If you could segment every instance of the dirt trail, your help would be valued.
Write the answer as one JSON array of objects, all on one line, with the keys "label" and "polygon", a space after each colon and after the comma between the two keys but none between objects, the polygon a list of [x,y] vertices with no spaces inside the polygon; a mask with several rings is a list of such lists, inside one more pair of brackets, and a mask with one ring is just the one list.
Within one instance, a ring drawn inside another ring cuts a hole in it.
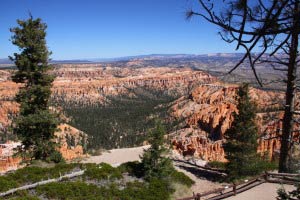
[{"label": "dirt trail", "polygon": [[106,152],[102,153],[102,155],[96,156],[92,156],[83,160],[82,162],[85,163],[99,163],[104,162],[112,165],[113,166],[117,166],[121,164],[126,162],[140,160],[140,156],[143,154],[144,150],[149,148],[149,146],[140,146],[142,147],[127,148],[117,149],[113,149]]},{"label": "dirt trail", "polygon": [[284,185],[269,183],[266,183],[262,184],[249,190],[232,197],[226,198],[228,200],[271,200],[275,200],[277,196],[277,190],[282,187],[283,187],[288,191],[295,189],[295,187],[290,185]]}]

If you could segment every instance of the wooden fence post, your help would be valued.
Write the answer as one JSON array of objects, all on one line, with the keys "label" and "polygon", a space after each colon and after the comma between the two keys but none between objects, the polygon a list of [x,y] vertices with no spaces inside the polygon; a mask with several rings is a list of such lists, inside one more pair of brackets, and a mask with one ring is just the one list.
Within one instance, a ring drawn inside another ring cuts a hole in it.
[{"label": "wooden fence post", "polygon": [[236,191],[236,185],[237,184],[233,183],[233,192],[235,197],[236,195],[237,192]]},{"label": "wooden fence post", "polygon": [[267,183],[268,181],[268,175],[266,170],[263,176],[264,179]]}]

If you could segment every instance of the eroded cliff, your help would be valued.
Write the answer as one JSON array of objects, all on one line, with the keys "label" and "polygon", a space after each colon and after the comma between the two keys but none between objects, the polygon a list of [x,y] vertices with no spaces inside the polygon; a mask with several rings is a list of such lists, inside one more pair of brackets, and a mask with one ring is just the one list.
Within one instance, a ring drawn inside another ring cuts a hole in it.
[{"label": "eroded cliff", "polygon": [[[67,108],[70,106],[71,110],[75,107],[85,109],[89,107],[91,111],[97,108],[95,106],[110,104],[111,98],[107,97],[126,95],[125,96],[130,98],[124,100],[130,102],[130,106],[135,106],[139,102],[144,102],[146,97],[156,96],[160,97],[160,94],[168,96],[178,96],[187,94],[193,88],[201,84],[214,82],[216,78],[206,73],[199,71],[194,71],[188,68],[174,68],[162,67],[158,68],[152,67],[145,68],[123,67],[114,67],[109,65],[105,66],[94,64],[88,64],[72,65],[67,64],[56,66],[52,72],[56,77],[52,89],[52,102],[55,109],[61,111],[61,108]],[[10,134],[9,127],[13,117],[17,115],[18,111],[18,104],[13,101],[18,89],[22,85],[13,83],[10,79],[13,70],[1,70],[0,89],[0,139],[4,142],[10,139],[16,139]],[[66,160],[73,159],[82,156],[86,147],[86,138],[80,130],[62,123],[59,127],[61,131],[55,135],[57,135],[56,141],[62,145],[58,148]],[[107,130],[111,134],[98,136],[99,132],[95,133],[96,137],[92,137],[96,144],[100,142],[97,139],[101,140],[106,139],[103,143],[110,143],[115,147],[119,147],[122,138],[126,143],[135,143],[136,139],[128,135],[133,134],[140,137],[143,133],[135,130],[130,130],[130,132],[118,136],[119,132],[114,133],[118,128],[119,122],[114,122],[113,127],[113,131]],[[166,100],[155,99],[147,109],[150,110]],[[139,88],[143,88],[142,100],[138,96]],[[153,118],[151,111],[145,116],[149,119]],[[140,106],[136,113],[143,112],[144,107]],[[9,166],[13,162],[7,161],[11,156],[5,158]],[[103,131],[105,128],[100,129],[96,126],[95,131]],[[79,113],[79,118],[86,117]],[[121,130],[124,132],[124,126]],[[126,121],[129,117],[124,118]]]},{"label": "eroded cliff", "polygon": [[[236,107],[236,99],[237,85],[232,85],[217,83],[212,84],[204,84],[192,91],[188,97],[182,97],[174,102],[170,110],[171,116],[182,122],[181,126],[189,129],[183,129],[176,134],[172,133],[171,136],[174,149],[176,149],[184,155],[192,155],[207,160],[225,161],[225,155],[222,146],[223,138],[224,134],[234,120],[233,113],[238,111]],[[257,115],[257,123],[259,130],[259,146],[258,151],[262,154],[268,154],[269,158],[274,158],[278,154],[280,147],[280,141],[278,136],[279,132],[282,128],[281,118],[283,117],[282,108],[284,97],[284,93],[259,90],[251,87],[250,94],[253,101],[257,104],[259,112]],[[295,129],[295,138],[299,131],[299,124],[295,124]]]}]

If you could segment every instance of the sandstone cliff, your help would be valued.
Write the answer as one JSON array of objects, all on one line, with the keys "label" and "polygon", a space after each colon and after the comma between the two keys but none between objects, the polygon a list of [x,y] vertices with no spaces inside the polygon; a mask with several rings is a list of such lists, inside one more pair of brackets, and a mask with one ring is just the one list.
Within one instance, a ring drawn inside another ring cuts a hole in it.
[{"label": "sandstone cliff", "polygon": [[[143,68],[137,68],[115,67],[108,65],[104,67],[96,64],[90,64],[72,65],[66,64],[55,68],[51,73],[56,76],[52,89],[52,101],[56,104],[54,110],[60,110],[59,105],[60,102],[66,102],[72,104],[84,104],[88,105],[102,103],[107,103],[106,97],[116,95],[124,94],[129,95],[136,95],[129,90],[133,88],[144,87],[162,91],[172,95],[183,95],[188,93],[188,91],[200,84],[213,82],[217,79],[206,73],[200,71],[196,71],[186,68],[177,69],[165,67],[157,68],[153,67]],[[18,104],[14,101],[14,97],[21,85],[13,83],[10,79],[12,70],[0,70],[1,77],[0,82],[0,137],[3,132],[1,140],[7,141],[8,126],[10,126],[12,118],[17,115],[19,108]],[[83,157],[87,136],[80,131],[65,124],[59,126],[61,131],[56,134],[56,141],[62,145],[58,148],[66,160]],[[7,167],[12,166],[16,166],[11,156],[6,158]]]},{"label": "sandstone cliff", "polygon": [[53,98],[56,102],[61,100],[79,103],[88,104],[101,103],[105,102],[107,96],[111,96],[123,94],[132,95],[129,89],[133,88],[142,87],[151,88],[157,90],[163,91],[169,94],[180,94],[182,95],[192,88],[202,83],[210,83],[216,81],[216,78],[206,73],[200,71],[196,71],[186,68],[177,69],[164,67],[160,68],[137,68],[99,67],[84,65],[67,67],[69,65],[54,70],[53,72],[56,77],[53,89]]},{"label": "sandstone cliff", "polygon": [[[222,141],[224,133],[230,126],[233,120],[232,112],[237,112],[235,96],[236,98],[237,85],[226,84],[217,82],[216,78],[204,72],[192,70],[188,68],[150,67],[145,68],[123,67],[114,67],[111,63],[104,66],[95,64],[83,64],[77,65],[65,64],[55,68],[52,72],[56,77],[52,90],[52,99],[56,107],[61,102],[66,102],[73,105],[79,105],[83,104],[88,105],[102,103],[109,103],[106,97],[123,94],[130,96],[134,96],[130,89],[135,88],[144,87],[162,91],[171,95],[185,95],[171,104],[170,114],[172,118],[182,121],[180,125],[183,129],[176,133],[172,133],[173,142],[174,148],[185,155],[192,155],[197,156],[206,160],[224,160],[224,152],[222,148]],[[252,99],[257,103],[260,110],[257,120],[260,132],[262,138],[259,142],[259,152],[269,152],[269,157],[274,157],[280,146],[279,138],[273,138],[276,131],[281,129],[280,118],[283,116],[278,111],[282,106],[284,97],[283,93],[264,91],[252,88],[250,92]],[[11,71],[0,70],[0,74],[4,76],[0,80],[0,130],[5,132],[11,122],[11,118],[18,113],[18,106],[13,99],[20,85],[11,82],[9,78]],[[62,145],[60,150],[67,159],[71,159],[77,156],[82,156],[82,141],[84,141],[80,135],[80,131],[62,124],[61,129],[62,130],[57,139]],[[74,132],[79,133],[78,141],[71,138]],[[139,61],[132,61],[131,65],[139,65]],[[265,111],[276,111],[269,116]],[[77,142],[81,141],[80,146],[73,144]],[[300,106],[298,101],[297,105]]]},{"label": "sandstone cliff", "polygon": [[[55,131],[55,142],[59,144],[57,150],[61,153],[65,160],[69,161],[72,160],[85,157],[86,156],[85,151],[86,146],[87,142],[87,135],[84,133],[69,125],[65,124],[60,124],[56,133]],[[9,141],[3,144],[0,144],[0,174],[12,170],[18,169],[21,165],[21,161],[22,161],[21,157],[13,155],[16,153],[16,149],[21,147],[21,142],[15,142]]]},{"label": "sandstone cliff", "polygon": [[85,157],[86,146],[88,142],[88,136],[83,132],[67,124],[62,124],[57,128],[59,129],[55,134],[56,138],[55,139],[56,143],[61,144],[58,148],[59,152],[61,153],[65,160],[71,160]]},{"label": "sandstone cliff", "polygon": [[[188,129],[184,129],[176,134],[172,133],[172,139],[173,147],[184,155],[191,155],[208,160],[213,160],[224,161],[224,151],[222,148],[223,137],[226,130],[230,127],[233,120],[233,113],[238,111],[236,107],[236,99],[237,85],[227,85],[215,83],[202,85],[192,91],[188,97],[182,97],[174,102],[170,110],[171,115],[176,119],[182,119],[181,127],[188,127]],[[263,154],[267,153],[270,158],[274,158],[278,153],[280,148],[280,142],[278,137],[278,132],[282,127],[281,120],[283,115],[280,109],[283,104],[284,94],[279,92],[262,91],[257,89],[251,88],[250,95],[254,102],[256,102],[260,111],[257,116],[257,122],[259,129],[259,135],[260,135],[258,152]],[[297,125],[294,130],[299,130],[299,126]],[[266,111],[272,111],[267,113]]]},{"label": "sandstone cliff", "polygon": [[20,143],[16,142],[12,142],[8,141],[8,142],[4,144],[0,144],[0,174],[5,172],[18,169],[20,167],[21,159],[20,157],[14,157],[15,149],[16,148],[21,145]]}]

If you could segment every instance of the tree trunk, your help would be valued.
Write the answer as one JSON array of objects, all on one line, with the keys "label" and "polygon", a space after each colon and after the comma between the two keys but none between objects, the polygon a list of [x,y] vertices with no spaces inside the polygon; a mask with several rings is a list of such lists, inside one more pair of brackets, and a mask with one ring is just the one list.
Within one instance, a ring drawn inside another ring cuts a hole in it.
[{"label": "tree trunk", "polygon": [[296,80],[297,62],[296,62],[298,54],[298,46],[299,24],[298,7],[299,5],[298,0],[295,4],[294,10],[295,16],[293,22],[294,27],[291,37],[291,41],[289,50],[290,50],[289,58],[289,62],[287,78],[286,98],[285,111],[283,121],[283,130],[281,140],[281,144],[279,164],[279,171],[280,173],[289,171],[289,160],[291,157],[291,150],[293,129],[294,125],[293,116],[295,109],[295,104],[296,84]]}]

